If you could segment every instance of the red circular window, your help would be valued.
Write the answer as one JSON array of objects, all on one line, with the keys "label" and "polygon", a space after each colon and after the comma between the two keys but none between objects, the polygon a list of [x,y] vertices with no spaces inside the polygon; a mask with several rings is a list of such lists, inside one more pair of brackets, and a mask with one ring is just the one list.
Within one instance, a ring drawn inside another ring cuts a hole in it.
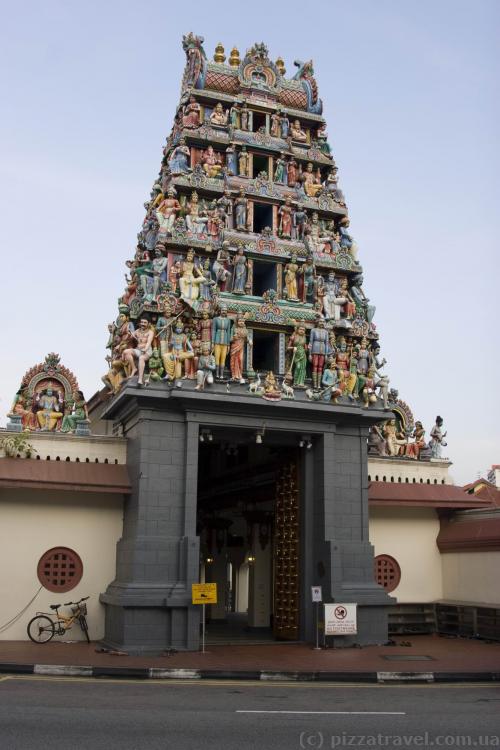
[{"label": "red circular window", "polygon": [[63,593],[72,590],[81,580],[83,573],[83,564],[78,554],[69,548],[63,547],[55,547],[44,553],[38,562],[37,571],[38,578],[43,587],[50,591]]},{"label": "red circular window", "polygon": [[385,554],[375,556],[374,563],[374,573],[376,582],[382,586],[388,592],[392,592],[399,584],[401,577],[401,570],[397,561],[392,557]]}]

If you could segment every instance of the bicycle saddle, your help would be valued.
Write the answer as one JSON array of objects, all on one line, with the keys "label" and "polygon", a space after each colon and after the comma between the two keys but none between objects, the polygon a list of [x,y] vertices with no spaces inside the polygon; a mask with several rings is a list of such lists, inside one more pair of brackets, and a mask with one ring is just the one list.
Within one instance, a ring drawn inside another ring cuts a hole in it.
[{"label": "bicycle saddle", "polygon": [[52,610],[56,610],[62,605],[60,604],[53,604],[55,605],[50,605],[50,607]]}]

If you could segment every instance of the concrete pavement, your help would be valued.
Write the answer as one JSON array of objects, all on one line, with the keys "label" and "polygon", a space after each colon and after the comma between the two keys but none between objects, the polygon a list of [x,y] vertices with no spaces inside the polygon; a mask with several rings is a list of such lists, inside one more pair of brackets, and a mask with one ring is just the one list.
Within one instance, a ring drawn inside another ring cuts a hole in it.
[{"label": "concrete pavement", "polygon": [[209,679],[213,678],[263,680],[311,680],[380,682],[393,680],[448,681],[483,680],[493,681],[500,680],[500,643],[468,639],[421,635],[396,639],[393,646],[371,646],[360,648],[314,650],[307,644],[272,643],[268,645],[226,645],[210,646],[207,653],[181,652],[169,655],[151,657],[99,652],[99,646],[93,643],[52,641],[46,644],[36,644],[24,641],[0,642],[0,672],[9,673],[64,674],[86,676],[105,676],[176,679]]}]

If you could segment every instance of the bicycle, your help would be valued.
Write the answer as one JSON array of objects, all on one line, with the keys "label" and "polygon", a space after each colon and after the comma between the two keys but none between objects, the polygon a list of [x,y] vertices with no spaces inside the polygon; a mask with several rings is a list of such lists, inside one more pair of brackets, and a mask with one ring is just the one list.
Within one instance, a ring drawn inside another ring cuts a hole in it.
[{"label": "bicycle", "polygon": [[[68,602],[63,605],[59,604],[50,605],[50,609],[56,613],[37,612],[35,617],[30,620],[27,627],[27,632],[30,640],[36,643],[47,643],[56,635],[64,635],[73,625],[78,620],[80,626],[86,637],[87,642],[90,643],[88,631],[88,626],[86,618],[87,612],[87,605],[84,603],[89,599],[88,595],[77,602]],[[69,615],[60,614],[58,608],[62,606],[71,606],[72,613]]]}]

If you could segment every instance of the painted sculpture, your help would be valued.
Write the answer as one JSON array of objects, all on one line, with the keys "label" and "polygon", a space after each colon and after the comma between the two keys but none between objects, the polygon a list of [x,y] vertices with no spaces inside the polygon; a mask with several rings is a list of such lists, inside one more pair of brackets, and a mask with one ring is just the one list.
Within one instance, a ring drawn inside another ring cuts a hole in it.
[{"label": "painted sculpture", "polygon": [[51,353],[46,356],[44,363],[36,365],[26,372],[14,399],[8,418],[7,429],[14,432],[33,431],[56,433],[69,433],[81,436],[90,434],[87,404],[74,374],[60,363],[59,354]]},{"label": "painted sculpture", "polygon": [[[166,389],[180,379],[201,394],[209,384],[215,393],[220,382],[231,378],[235,394],[247,380],[254,382],[256,366],[264,380],[255,392],[270,400],[282,399],[286,387],[293,390],[295,402],[309,398],[322,409],[340,402],[350,408],[391,410],[389,382],[379,355],[378,333],[373,322],[375,309],[363,290],[364,280],[328,138],[312,62],[297,61],[297,73],[285,79],[285,65],[271,62],[265,44],[252,45],[242,60],[234,49],[227,64],[222,45],[217,48],[214,62],[209,62],[200,37],[190,33],[182,39],[186,60],[180,104],[163,152],[160,174],[154,179],[132,260],[126,261],[127,275],[116,321],[109,326],[108,371],[102,378],[111,396],[128,383]],[[68,401],[77,389],[72,388],[62,404],[56,392],[39,393],[36,415],[21,392],[14,407],[22,429],[72,430],[83,414],[81,400]],[[417,432],[405,455],[422,457],[422,436]],[[383,441],[394,450],[390,427]],[[440,436],[431,435],[436,456]]]}]

